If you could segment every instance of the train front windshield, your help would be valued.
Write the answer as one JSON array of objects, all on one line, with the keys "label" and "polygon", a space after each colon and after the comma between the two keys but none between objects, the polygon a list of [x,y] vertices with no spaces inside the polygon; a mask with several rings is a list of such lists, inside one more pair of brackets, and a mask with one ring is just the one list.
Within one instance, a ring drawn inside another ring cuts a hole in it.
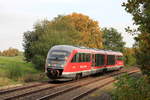
[{"label": "train front windshield", "polygon": [[52,51],[48,54],[47,61],[50,66],[62,66],[66,63],[67,57],[68,57],[70,53],[65,51]]}]

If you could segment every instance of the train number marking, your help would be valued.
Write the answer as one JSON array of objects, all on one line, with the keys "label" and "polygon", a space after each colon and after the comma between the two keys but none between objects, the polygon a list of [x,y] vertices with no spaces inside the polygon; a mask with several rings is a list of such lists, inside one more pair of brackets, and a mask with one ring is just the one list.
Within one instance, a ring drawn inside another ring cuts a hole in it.
[{"label": "train number marking", "polygon": [[81,66],[79,67],[81,68],[87,68],[87,66],[85,65]]}]

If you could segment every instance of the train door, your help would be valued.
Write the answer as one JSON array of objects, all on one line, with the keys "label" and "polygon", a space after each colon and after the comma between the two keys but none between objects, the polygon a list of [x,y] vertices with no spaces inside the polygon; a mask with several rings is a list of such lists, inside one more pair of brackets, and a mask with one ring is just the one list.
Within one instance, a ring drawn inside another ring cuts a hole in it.
[{"label": "train door", "polygon": [[91,74],[95,74],[96,72],[96,68],[95,70],[96,65],[95,60],[95,54],[92,54],[92,59],[91,70]]},{"label": "train door", "polygon": [[92,54],[92,67],[95,67],[95,54]]}]

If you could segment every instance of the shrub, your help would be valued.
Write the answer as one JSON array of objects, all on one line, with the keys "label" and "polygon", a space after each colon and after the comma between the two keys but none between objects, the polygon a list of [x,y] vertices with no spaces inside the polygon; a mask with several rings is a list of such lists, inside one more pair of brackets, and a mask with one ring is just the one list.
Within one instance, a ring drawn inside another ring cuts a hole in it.
[{"label": "shrub", "polygon": [[112,95],[113,95],[113,100],[149,100],[150,96],[150,83],[149,85],[148,81],[146,77],[135,78],[137,77],[131,77],[126,74],[127,75],[124,75],[118,78],[118,82],[115,83],[116,88],[115,89]]},{"label": "shrub", "polygon": [[33,57],[33,61],[31,61],[35,64],[35,68],[38,69],[44,70],[44,68],[43,61],[45,64],[45,59],[47,59],[40,55],[36,55]]}]

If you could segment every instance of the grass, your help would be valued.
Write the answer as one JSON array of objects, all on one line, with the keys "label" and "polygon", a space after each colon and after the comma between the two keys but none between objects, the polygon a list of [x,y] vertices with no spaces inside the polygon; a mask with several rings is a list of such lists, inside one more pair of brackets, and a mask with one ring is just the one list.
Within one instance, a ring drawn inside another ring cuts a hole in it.
[{"label": "grass", "polygon": [[32,63],[28,63],[23,60],[24,58],[23,56],[9,57],[0,56],[0,86],[8,85],[13,84],[28,82],[33,81],[37,81],[42,79],[41,74],[43,74],[43,72],[36,70],[33,64]]}]

